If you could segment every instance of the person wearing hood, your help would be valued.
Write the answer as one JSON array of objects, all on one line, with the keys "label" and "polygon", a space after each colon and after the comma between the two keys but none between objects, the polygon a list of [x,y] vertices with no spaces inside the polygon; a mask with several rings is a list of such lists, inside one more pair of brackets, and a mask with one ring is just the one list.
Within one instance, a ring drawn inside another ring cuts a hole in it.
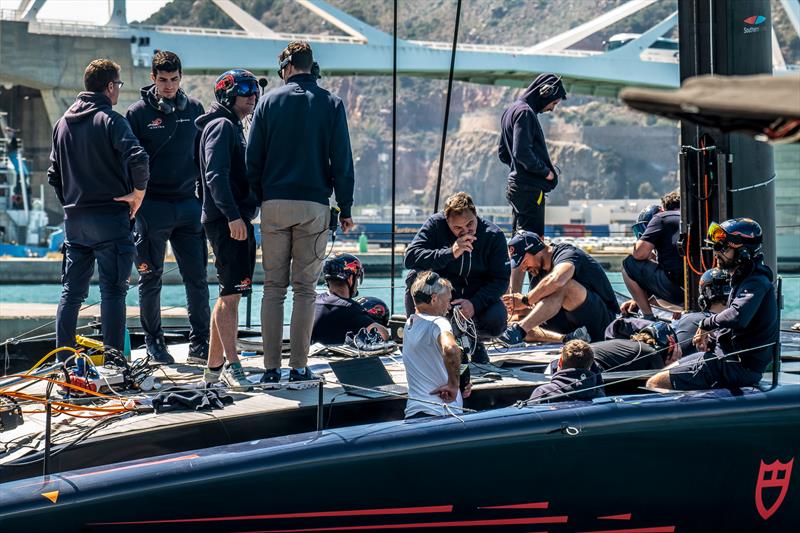
[{"label": "person wearing hood", "polygon": [[[553,111],[559,103],[568,97],[561,78],[553,74],[540,74],[529,86],[517,100],[504,110],[501,119],[501,134],[498,149],[498,155],[501,162],[509,167],[506,196],[512,209],[512,231],[523,230],[533,232],[541,236],[545,236],[545,196],[557,186],[559,175],[557,168],[551,161],[543,131],[537,115]],[[512,271],[511,292],[518,292],[521,288],[523,280],[522,274]]]},{"label": "person wearing hood", "polygon": [[[435,214],[429,218],[418,232],[406,250],[404,264],[409,271],[406,281],[405,301],[407,317],[416,311],[410,290],[419,271],[431,270],[452,282],[454,299],[453,304],[459,306],[465,318],[474,319],[478,335],[493,337],[501,334],[507,326],[507,312],[500,298],[509,286],[510,269],[505,237],[498,226],[478,216],[475,205],[471,197],[465,192],[458,192],[447,199],[442,213]],[[480,340],[473,355],[473,361],[477,363],[488,363],[490,358]]]},{"label": "person wearing hood", "polygon": [[761,249],[763,234],[759,224],[750,218],[734,218],[719,224],[714,222],[708,227],[708,241],[713,247],[718,266],[729,271],[731,278],[731,290],[726,308],[700,320],[693,341],[698,353],[685,357],[676,365],[650,378],[647,387],[682,390],[700,390],[714,388],[733,388],[754,386],[760,381],[764,371],[773,359],[779,339],[779,317],[772,270],[764,264]]},{"label": "person wearing hood", "polygon": [[147,354],[156,362],[171,365],[174,361],[165,344],[161,320],[160,299],[166,244],[170,243],[185,286],[190,327],[188,362],[205,364],[207,359],[210,314],[207,278],[207,245],[200,220],[201,206],[195,194],[198,171],[195,155],[196,140],[199,134],[193,122],[205,112],[200,102],[187,96],[181,88],[182,67],[179,57],[171,51],[159,51],[153,56],[151,70],[152,84],[141,89],[141,99],[128,107],[127,118],[133,131],[149,155],[151,177],[147,196],[137,214],[135,227],[136,265],[139,276],[140,319],[145,335]]},{"label": "person wearing hood", "polygon": [[103,342],[106,347],[123,351],[125,343],[125,299],[135,251],[130,224],[143,200],[149,177],[148,157],[123,116],[113,111],[111,107],[117,103],[122,84],[119,65],[107,59],[96,59],[86,67],[84,75],[84,91],[54,126],[48,179],[64,209],[64,259],[62,265],[62,292],[56,316],[56,346],[74,347],[78,312],[87,295],[96,259],[99,272]]},{"label": "person wearing hood", "polygon": [[568,342],[562,347],[555,371],[551,377],[551,382],[537,387],[532,393],[530,399],[542,403],[548,403],[560,401],[590,401],[596,398],[604,396],[603,381],[600,369],[594,361],[594,355],[592,347],[583,340],[573,340]]},{"label": "person wearing hood", "polygon": [[207,113],[196,119],[195,125],[201,132],[198,155],[202,198],[202,211],[201,220],[214,254],[219,284],[219,296],[214,306],[211,317],[208,362],[203,379],[208,385],[218,382],[223,375],[233,390],[247,390],[251,385],[244,372],[236,351],[236,342],[238,330],[238,307],[241,297],[251,293],[256,253],[256,241],[251,221],[256,215],[256,201],[246,178],[245,147],[242,119],[252,114],[258,99],[259,87],[257,80],[251,72],[241,69],[233,69],[225,72],[216,79],[214,92],[216,100]]}]

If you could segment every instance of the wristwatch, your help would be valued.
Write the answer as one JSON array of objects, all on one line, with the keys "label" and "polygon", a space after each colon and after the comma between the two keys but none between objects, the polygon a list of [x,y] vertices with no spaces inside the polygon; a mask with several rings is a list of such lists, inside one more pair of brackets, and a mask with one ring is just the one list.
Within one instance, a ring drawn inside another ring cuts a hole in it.
[{"label": "wristwatch", "polygon": [[530,305],[529,302],[527,294],[526,294],[521,297],[521,301],[523,305],[528,306]]}]

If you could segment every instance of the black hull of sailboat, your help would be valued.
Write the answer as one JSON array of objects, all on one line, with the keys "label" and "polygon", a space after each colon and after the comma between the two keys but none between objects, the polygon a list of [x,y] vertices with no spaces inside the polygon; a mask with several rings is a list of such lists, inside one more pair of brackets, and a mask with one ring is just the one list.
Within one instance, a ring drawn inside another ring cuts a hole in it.
[{"label": "black hull of sailboat", "polygon": [[771,391],[736,395],[723,391],[666,396],[630,396],[598,403],[503,409],[454,419],[373,424],[206,449],[0,484],[0,520],[4,531],[50,531],[55,523],[60,531],[378,531],[400,529],[455,531],[474,527],[494,531],[628,531],[632,532],[735,531],[792,531],[800,521],[800,482],[790,469],[800,452],[800,386],[783,386]]}]

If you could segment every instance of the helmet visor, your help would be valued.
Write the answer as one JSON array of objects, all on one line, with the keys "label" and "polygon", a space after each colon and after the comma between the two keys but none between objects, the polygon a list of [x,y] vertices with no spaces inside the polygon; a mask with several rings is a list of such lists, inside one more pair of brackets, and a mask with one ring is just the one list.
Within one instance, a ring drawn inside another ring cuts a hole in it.
[{"label": "helmet visor", "polygon": [[237,82],[236,87],[236,93],[238,96],[247,97],[259,94],[259,86],[256,80],[248,79]]},{"label": "helmet visor", "polygon": [[634,235],[637,239],[639,239],[646,229],[648,224],[647,222],[638,222],[634,224],[633,223],[632,228]]},{"label": "helmet visor", "polygon": [[721,251],[727,248],[729,243],[727,241],[727,233],[717,222],[712,222],[709,226],[707,234],[707,242],[712,245],[715,251]]}]

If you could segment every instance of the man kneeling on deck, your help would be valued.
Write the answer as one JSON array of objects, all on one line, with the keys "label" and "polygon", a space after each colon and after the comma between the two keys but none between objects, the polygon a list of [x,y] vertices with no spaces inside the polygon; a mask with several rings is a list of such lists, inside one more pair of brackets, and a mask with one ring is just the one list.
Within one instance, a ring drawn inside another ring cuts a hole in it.
[{"label": "man kneeling on deck", "polygon": [[574,340],[566,343],[562,348],[556,371],[551,378],[551,383],[539,386],[533,392],[529,399],[544,402],[579,400],[587,401],[604,395],[602,386],[603,382],[599,368],[594,363],[594,356],[592,347],[586,342],[579,340]]},{"label": "man kneeling on deck", "polygon": [[[450,322],[446,317],[451,305],[452,285],[448,280],[431,271],[424,271],[417,274],[410,290],[417,311],[408,318],[404,329],[403,356],[409,392],[405,413],[406,418],[447,415],[449,411],[459,415],[464,398],[470,395],[471,385],[467,384],[462,392],[460,388],[460,371],[463,352],[453,334]],[[443,401],[447,406],[441,405]]]},{"label": "man kneeling on deck", "polygon": [[[452,283],[455,297],[452,303],[458,305],[465,318],[474,320],[479,336],[493,337],[502,333],[507,323],[507,314],[500,298],[508,287],[510,275],[505,236],[498,226],[478,216],[472,199],[466,192],[458,192],[447,199],[442,213],[435,214],[426,221],[406,250],[404,266],[410,270],[406,280],[406,314],[411,315],[414,311],[414,302],[409,289],[419,271],[432,270]],[[489,363],[489,358],[485,348],[479,340],[472,358],[474,363]]]},{"label": "man kneeling on deck", "polygon": [[326,293],[316,295],[314,321],[311,342],[336,345],[344,343],[348,333],[356,334],[363,328],[369,331],[376,330],[384,340],[389,340],[389,331],[382,325],[377,323],[359,303],[352,299],[358,294],[358,286],[363,279],[364,271],[361,261],[354,255],[347,253],[337,253],[335,256],[326,260],[323,267],[323,273],[328,289]]},{"label": "man kneeling on deck", "polygon": [[575,330],[585,326],[592,341],[603,341],[605,329],[620,310],[611,285],[601,266],[587,253],[568,243],[547,244],[535,233],[527,231],[518,231],[507,244],[512,268],[518,268],[537,276],[542,272],[547,273],[531,291],[524,295],[516,293],[503,295],[503,301],[516,312],[520,305],[532,309],[520,322],[511,325],[497,340],[506,346],[521,345],[529,331],[540,325],[558,333],[569,334],[565,340],[569,341],[571,336],[578,338],[585,332]]},{"label": "man kneeling on deck", "polygon": [[726,309],[701,320],[694,336],[694,345],[701,352],[684,358],[675,366],[650,378],[647,387],[683,390],[695,390],[752,386],[759,382],[765,369],[772,360],[779,337],[778,309],[771,269],[764,264],[761,249],[763,234],[758,223],[748,218],[735,218],[719,224],[713,222],[708,229],[708,241],[712,244],[718,265],[730,271],[732,288]]}]

